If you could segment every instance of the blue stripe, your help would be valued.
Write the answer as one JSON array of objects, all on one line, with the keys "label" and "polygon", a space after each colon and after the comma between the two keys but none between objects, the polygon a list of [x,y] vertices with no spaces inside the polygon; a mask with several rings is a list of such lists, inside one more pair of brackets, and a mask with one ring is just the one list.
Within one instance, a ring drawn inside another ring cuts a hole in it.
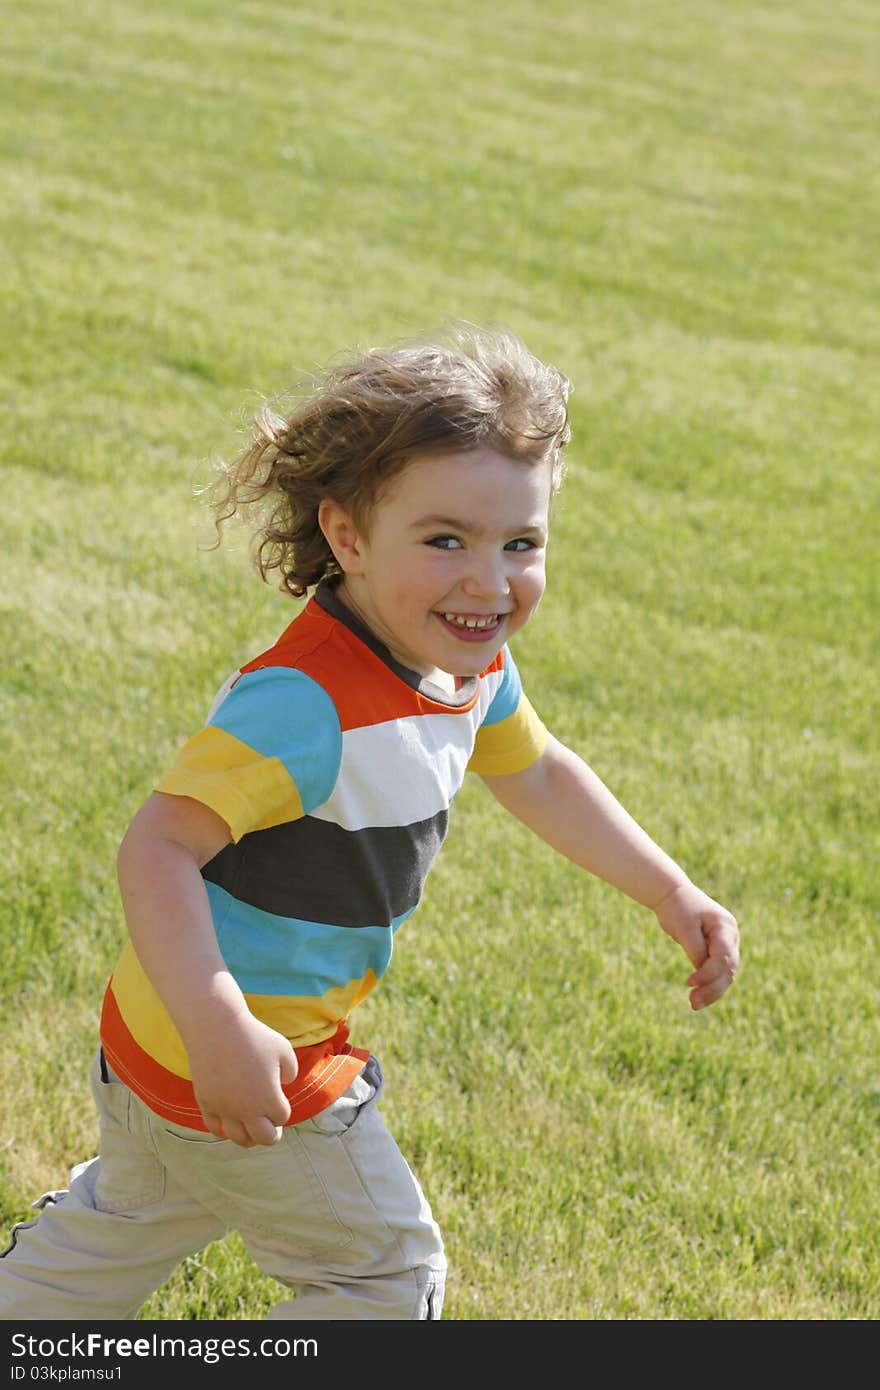
[{"label": "blue stripe", "polygon": [[521,680],[517,668],[507,647],[504,647],[504,666],[501,684],[492,700],[481,727],[498,723],[515,713],[519,705],[522,691]]},{"label": "blue stripe", "polygon": [[279,759],[294,782],[307,814],[329,798],[337,779],[341,762],[342,736],[340,722],[332,699],[320,685],[302,672],[287,667],[268,667],[245,673],[228,692],[209,722],[228,733],[264,757]]},{"label": "blue stripe", "polygon": [[390,962],[395,931],[415,909],[411,908],[384,926],[348,928],[275,915],[240,902],[214,883],[206,883],[221,954],[243,992],[278,996],[321,997],[329,990],[361,979],[369,968],[380,978]]}]

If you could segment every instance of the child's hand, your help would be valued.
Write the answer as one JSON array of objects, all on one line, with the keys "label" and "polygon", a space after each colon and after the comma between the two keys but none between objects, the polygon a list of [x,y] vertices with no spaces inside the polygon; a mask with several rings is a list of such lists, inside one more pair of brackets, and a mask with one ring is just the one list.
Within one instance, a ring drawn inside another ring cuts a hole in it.
[{"label": "child's hand", "polygon": [[690,1005],[696,1011],[717,1001],[733,983],[739,963],[739,935],[736,921],[732,914],[689,881],[672,890],[654,909],[663,930],[681,945],[695,967],[687,982],[690,989]]},{"label": "child's hand", "polygon": [[189,1054],[195,1096],[209,1131],[244,1147],[273,1144],[281,1138],[281,1127],[290,1116],[290,1105],[282,1090],[282,1083],[294,1082],[298,1069],[296,1055],[288,1040],[247,1012],[232,1020],[224,1019],[223,1026],[191,1047]]}]

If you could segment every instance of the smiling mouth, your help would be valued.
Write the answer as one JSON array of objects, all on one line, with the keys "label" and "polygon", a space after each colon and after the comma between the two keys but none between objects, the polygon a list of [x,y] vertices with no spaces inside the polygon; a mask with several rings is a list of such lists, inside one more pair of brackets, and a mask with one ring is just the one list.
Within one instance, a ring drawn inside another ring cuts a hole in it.
[{"label": "smiling mouth", "polygon": [[498,627],[503,614],[497,613],[488,613],[483,617],[469,617],[461,613],[441,613],[441,617],[454,627],[459,627],[468,632],[484,632],[489,627]]},{"label": "smiling mouth", "polygon": [[462,642],[487,642],[497,636],[507,613],[438,613],[437,616],[447,631]]}]

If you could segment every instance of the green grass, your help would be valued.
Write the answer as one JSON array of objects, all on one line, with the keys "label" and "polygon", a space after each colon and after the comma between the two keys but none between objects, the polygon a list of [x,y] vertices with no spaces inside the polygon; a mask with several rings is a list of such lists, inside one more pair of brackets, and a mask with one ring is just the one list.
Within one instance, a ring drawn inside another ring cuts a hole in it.
[{"label": "green grass", "polygon": [[[387,981],[354,1016],[354,1041],[381,1054],[389,1079],[385,1116],[424,1183],[446,1235],[452,1270],[444,1316],[453,1319],[868,1319],[880,1313],[878,1191],[878,835],[876,443],[880,431],[876,149],[878,32],[873,0],[686,0],[678,5],[529,3],[233,3],[33,0],[4,13],[0,134],[4,333],[0,339],[0,596],[6,657],[0,690],[2,1218],[7,1227],[96,1142],[86,1080],[103,984],[124,935],[112,864],[125,825],[228,671],[274,637],[293,610],[250,569],[245,546],[206,553],[207,520],[191,495],[214,455],[231,452],[254,406],[339,350],[408,334],[455,316],[506,323],[574,379],[570,474],[556,507],[548,596],[515,650],[534,703],[557,734],[584,755],[652,834],[741,920],[744,964],[735,990],[705,1015],[687,1011],[684,959],[640,908],[566,864],[467,784],[419,914],[402,934]],[[232,1237],[185,1264],[142,1310],[146,1318],[261,1317],[278,1294]]]}]

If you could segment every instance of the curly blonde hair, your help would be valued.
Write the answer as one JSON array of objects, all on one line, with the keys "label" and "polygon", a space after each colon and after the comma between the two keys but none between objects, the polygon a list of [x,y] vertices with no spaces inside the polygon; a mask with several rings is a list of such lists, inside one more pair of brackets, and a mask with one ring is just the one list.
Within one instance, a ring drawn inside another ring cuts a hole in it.
[{"label": "curly blonde hair", "polygon": [[260,507],[263,516],[255,538],[255,557],[262,579],[278,569],[281,588],[297,598],[339,568],[318,523],[318,507],[326,497],[336,500],[365,528],[382,489],[415,458],[487,447],[522,461],[551,464],[554,492],[560,486],[564,470],[563,451],[570,438],[567,404],[570,382],[560,371],[536,358],[516,335],[506,330],[460,325],[431,340],[408,341],[355,354],[328,369],[308,395],[286,417],[267,405],[254,415],[252,439],[246,449],[226,467],[211,488],[218,545],[225,521]]}]

